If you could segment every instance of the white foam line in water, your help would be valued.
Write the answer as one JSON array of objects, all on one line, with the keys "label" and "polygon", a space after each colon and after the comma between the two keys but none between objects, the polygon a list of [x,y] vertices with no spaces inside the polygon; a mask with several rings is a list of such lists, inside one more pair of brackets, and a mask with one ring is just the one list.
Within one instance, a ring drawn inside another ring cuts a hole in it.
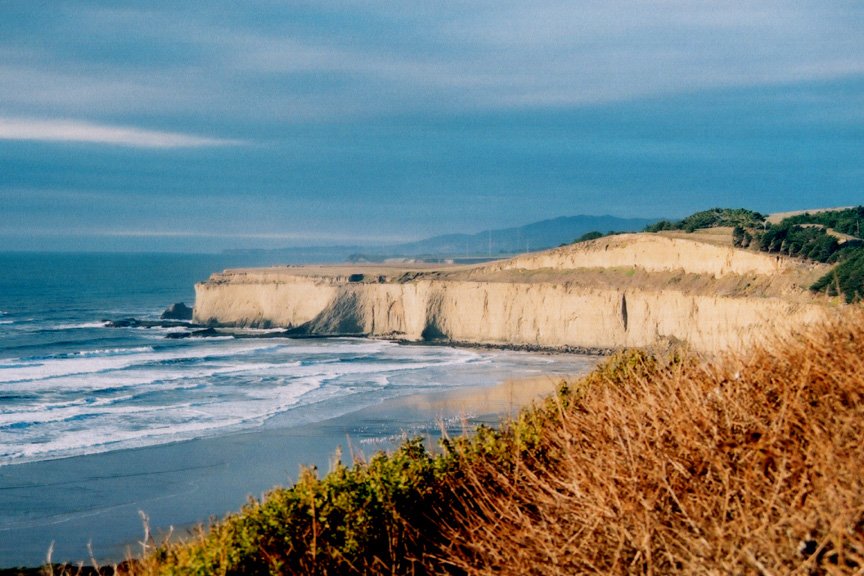
[{"label": "white foam line in water", "polygon": [[178,382],[194,382],[215,376],[229,375],[258,374],[264,373],[283,376],[290,373],[293,368],[299,366],[299,362],[287,362],[283,363],[250,363],[223,365],[205,365],[178,370],[170,365],[149,367],[145,369],[89,374],[64,376],[48,379],[13,383],[11,389],[18,393],[54,393],[66,392],[78,394],[94,394],[107,391],[136,387],[140,391],[150,390],[143,387],[154,387],[166,392],[171,390],[173,385]]},{"label": "white foam line in water", "polygon": [[106,356],[111,356],[129,354],[133,354],[145,352],[153,352],[154,348],[151,346],[139,346],[141,347],[119,348],[114,348],[86,350],[70,353],[68,356],[60,355],[56,358],[73,357],[83,357]]},{"label": "white foam line in water", "polygon": [[107,323],[99,321],[101,322],[91,322],[71,324],[60,324],[48,327],[48,329],[53,330],[59,331],[66,330],[89,329],[94,328],[102,328],[106,327]]},{"label": "white foam line in water", "polygon": [[57,424],[52,430],[43,430],[27,443],[0,428],[0,466],[23,462],[97,453],[124,448],[133,448],[161,444],[211,435],[218,432],[261,424],[270,417],[298,404],[300,398],[320,384],[311,380],[303,382],[293,382],[292,386],[279,388],[262,400],[237,404],[219,402],[201,403],[189,402],[168,406],[143,407],[139,406],[103,407],[86,414],[77,414],[66,421],[51,420]]},{"label": "white foam line in water", "polygon": [[86,356],[87,350],[72,357],[34,360],[21,359],[0,361],[0,384],[5,383],[21,382],[121,370],[141,365],[184,360],[226,357],[233,357],[270,349],[273,345],[259,345],[239,344],[235,346],[217,347],[213,346],[201,347],[196,346],[168,351],[152,351],[136,354],[119,353],[100,356]]}]

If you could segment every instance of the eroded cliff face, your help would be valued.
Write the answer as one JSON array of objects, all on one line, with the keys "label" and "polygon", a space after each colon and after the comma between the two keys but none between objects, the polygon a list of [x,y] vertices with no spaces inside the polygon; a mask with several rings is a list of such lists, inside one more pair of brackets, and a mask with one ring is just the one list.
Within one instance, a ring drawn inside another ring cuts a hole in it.
[{"label": "eroded cliff face", "polygon": [[533,280],[517,271],[541,268],[559,269],[645,265],[656,271],[684,270],[719,277],[731,274],[765,274],[794,273],[797,262],[785,259],[750,259],[751,253],[730,249],[709,250],[702,257],[681,255],[700,248],[678,242],[658,242],[650,235],[643,246],[638,236],[630,236],[611,246],[600,241],[589,247],[581,245],[488,265],[486,270],[515,270],[508,280],[483,281],[471,280],[477,268],[438,273],[423,271],[398,275],[348,274],[345,269],[269,269],[250,271],[226,271],[196,286],[195,318],[199,321],[238,326],[284,326],[309,334],[332,335],[359,335],[410,340],[439,340],[491,344],[523,344],[550,347],[573,346],[595,348],[649,346],[660,338],[686,339],[696,350],[713,352],[745,346],[775,329],[786,331],[825,318],[832,310],[819,300],[803,293],[794,297],[723,296],[674,290],[602,285],[593,286],[551,279]]}]

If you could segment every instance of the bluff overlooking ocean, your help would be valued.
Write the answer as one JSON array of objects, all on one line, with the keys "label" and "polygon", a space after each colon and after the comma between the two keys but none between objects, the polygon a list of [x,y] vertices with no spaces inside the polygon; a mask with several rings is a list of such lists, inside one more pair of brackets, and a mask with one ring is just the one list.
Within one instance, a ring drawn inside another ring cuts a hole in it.
[{"label": "bluff overlooking ocean", "polygon": [[286,327],[299,335],[358,335],[409,340],[565,348],[619,348],[649,345],[662,338],[685,340],[698,351],[714,352],[751,343],[765,332],[775,329],[788,330],[826,318],[831,313],[824,296],[814,295],[807,288],[830,269],[828,265],[733,247],[730,228],[714,228],[693,234],[673,233],[616,235],[496,262],[471,266],[352,266],[282,267],[225,271],[196,286],[195,318],[214,325]]}]

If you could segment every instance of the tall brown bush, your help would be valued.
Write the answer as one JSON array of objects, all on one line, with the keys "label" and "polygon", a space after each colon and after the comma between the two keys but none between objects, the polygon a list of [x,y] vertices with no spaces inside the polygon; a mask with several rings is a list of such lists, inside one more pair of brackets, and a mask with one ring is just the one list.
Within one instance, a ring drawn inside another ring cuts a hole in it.
[{"label": "tall brown bush", "polygon": [[707,364],[691,357],[663,363],[637,352],[624,355],[591,376],[578,395],[563,395],[539,413],[534,450],[520,448],[518,422],[503,437],[510,465],[501,467],[502,458],[477,458],[477,445],[457,444],[467,464],[448,483],[454,500],[441,512],[446,544],[430,565],[435,569],[478,574],[847,574],[864,572],[864,315],[855,312],[847,321],[779,339],[745,356]]}]

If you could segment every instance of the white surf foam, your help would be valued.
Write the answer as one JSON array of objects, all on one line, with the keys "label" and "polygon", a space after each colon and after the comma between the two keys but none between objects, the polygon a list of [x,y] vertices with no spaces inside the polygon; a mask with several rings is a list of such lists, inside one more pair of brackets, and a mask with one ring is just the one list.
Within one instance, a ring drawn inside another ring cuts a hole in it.
[{"label": "white surf foam", "polygon": [[268,418],[297,404],[300,398],[318,385],[315,381],[306,380],[271,389],[250,391],[235,390],[234,400],[229,403],[214,395],[190,395],[187,401],[163,405],[145,406],[136,404],[116,405],[106,402],[81,402],[40,413],[30,415],[25,432],[31,431],[29,441],[22,441],[22,428],[10,429],[9,415],[0,416],[0,465],[68,456],[89,454],[124,448],[141,447],[189,439],[263,423]]},{"label": "white surf foam", "polygon": [[[0,465],[78,455],[173,442],[284,421],[273,417],[299,409],[299,418],[325,418],[407,391],[475,381],[491,361],[497,366],[499,355],[471,350],[402,345],[370,340],[308,341],[239,340],[217,342],[209,341],[172,342],[160,345],[94,348],[43,359],[0,360],[0,393],[9,399],[0,404]],[[538,365],[526,357],[522,372]],[[506,360],[501,369],[511,370]]]},{"label": "white surf foam", "polygon": [[60,324],[50,326],[51,330],[61,331],[66,330],[93,329],[91,328],[102,328],[106,327],[107,323],[102,321],[98,322],[86,322],[82,323]]},{"label": "white surf foam", "polygon": [[150,347],[81,351],[65,356],[42,359],[16,359],[0,361],[0,384],[17,382],[42,381],[53,378],[125,370],[136,366],[185,360],[206,359],[212,357],[229,357],[253,353],[263,350],[272,349],[271,345],[239,344],[235,346],[218,347],[214,346],[180,348],[158,351]]}]

